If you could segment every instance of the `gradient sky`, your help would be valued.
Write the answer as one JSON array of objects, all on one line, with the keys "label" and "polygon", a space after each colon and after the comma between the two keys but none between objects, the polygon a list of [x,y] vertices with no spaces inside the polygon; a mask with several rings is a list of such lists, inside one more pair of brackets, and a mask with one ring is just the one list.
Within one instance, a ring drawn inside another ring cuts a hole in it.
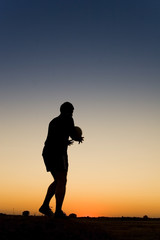
[{"label": "gradient sky", "polygon": [[[51,175],[46,172],[41,155],[48,128],[48,124],[54,116],[59,115],[59,106],[65,101],[71,101],[75,108],[74,116],[75,124],[83,129],[85,140],[82,145],[75,144],[69,148],[69,171],[66,198],[64,204],[64,210],[68,214],[73,212],[81,216],[141,216],[160,217],[160,149],[160,77],[160,0],[33,0],[0,0],[0,113],[1,118],[0,133],[0,179],[1,194],[0,201],[0,212],[13,213],[20,213],[25,210],[29,210],[33,214],[38,214],[38,209],[42,202],[47,188],[52,179]],[[53,199],[51,203],[54,211],[55,202]]]}]

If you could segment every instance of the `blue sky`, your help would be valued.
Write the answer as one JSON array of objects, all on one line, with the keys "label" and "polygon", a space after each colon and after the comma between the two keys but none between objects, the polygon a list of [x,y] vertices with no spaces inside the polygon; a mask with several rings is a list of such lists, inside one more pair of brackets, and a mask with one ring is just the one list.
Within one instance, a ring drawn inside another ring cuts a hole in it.
[{"label": "blue sky", "polygon": [[[159,12],[160,8],[159,1],[73,1],[50,1],[1,1],[1,73],[5,83],[4,85],[25,81],[33,87],[37,84],[43,84],[44,80],[47,88],[53,80],[57,85],[57,78],[61,75],[65,82],[74,83],[83,86],[84,83],[88,84],[98,82],[116,85],[120,81],[125,88],[126,81],[132,85],[143,85],[150,87],[150,82],[152,79],[152,85],[156,90],[159,83],[157,76],[159,73],[159,60],[160,54],[159,46],[160,34],[159,30],[160,18]],[[117,73],[116,80],[108,77]],[[25,76],[30,73],[30,77],[26,80]],[[130,76],[134,76],[134,81]],[[78,76],[80,76],[80,84],[79,81]]]}]

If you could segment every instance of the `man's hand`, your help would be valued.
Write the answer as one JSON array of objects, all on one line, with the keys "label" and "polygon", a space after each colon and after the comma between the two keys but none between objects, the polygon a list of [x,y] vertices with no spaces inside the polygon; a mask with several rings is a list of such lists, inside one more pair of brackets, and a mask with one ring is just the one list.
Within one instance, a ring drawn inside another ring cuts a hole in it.
[{"label": "man's hand", "polygon": [[79,144],[82,143],[83,143],[84,139],[84,137],[82,137],[78,140]]}]

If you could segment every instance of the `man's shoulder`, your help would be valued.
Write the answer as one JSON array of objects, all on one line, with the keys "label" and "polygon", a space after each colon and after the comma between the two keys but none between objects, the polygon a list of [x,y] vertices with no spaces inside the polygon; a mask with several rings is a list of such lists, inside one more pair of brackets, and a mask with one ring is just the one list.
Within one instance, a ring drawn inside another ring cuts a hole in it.
[{"label": "man's shoulder", "polygon": [[70,124],[73,125],[74,125],[74,121],[72,117],[66,118],[65,118],[60,115],[58,116],[54,118],[53,118],[49,124],[50,126],[54,126],[56,124],[69,124],[70,126]]},{"label": "man's shoulder", "polygon": [[54,118],[50,121],[49,125],[54,125],[55,123],[59,121],[59,116]]}]

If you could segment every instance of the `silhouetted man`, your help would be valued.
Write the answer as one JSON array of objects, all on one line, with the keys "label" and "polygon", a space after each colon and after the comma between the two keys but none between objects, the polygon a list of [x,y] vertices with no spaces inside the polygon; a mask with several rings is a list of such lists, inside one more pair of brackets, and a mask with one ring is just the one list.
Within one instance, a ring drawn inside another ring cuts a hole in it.
[{"label": "silhouetted man", "polygon": [[[74,142],[68,138],[74,136],[74,122],[72,117],[74,109],[73,105],[67,101],[61,105],[60,110],[60,115],[52,120],[49,125],[48,134],[42,154],[47,171],[50,171],[54,179],[54,180],[48,188],[46,196],[42,205],[39,210],[42,213],[48,216],[53,216],[53,213],[50,208],[49,205],[51,199],[55,193],[56,203],[55,217],[66,217],[66,214],[62,210],[62,206],[65,194],[67,178],[68,164],[68,158],[67,151],[68,145],[70,145]],[[81,143],[83,142],[83,137],[81,137],[77,140]]]}]

